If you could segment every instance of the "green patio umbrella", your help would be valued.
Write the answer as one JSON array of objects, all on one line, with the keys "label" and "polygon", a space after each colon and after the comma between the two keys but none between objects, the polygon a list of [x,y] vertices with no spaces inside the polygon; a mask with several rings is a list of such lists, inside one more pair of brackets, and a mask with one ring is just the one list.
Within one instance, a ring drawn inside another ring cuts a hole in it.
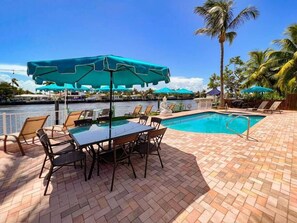
[{"label": "green patio umbrella", "polygon": [[175,90],[168,88],[164,87],[166,88],[162,88],[154,91],[153,93],[156,94],[171,94],[175,93]]},{"label": "green patio umbrella", "polygon": [[112,105],[112,86],[118,87],[120,85],[130,88],[134,85],[148,86],[149,82],[156,86],[161,81],[165,81],[167,84],[170,80],[170,72],[168,67],[122,57],[110,55],[99,56],[55,60],[37,61],[29,62],[27,64],[28,69],[27,71],[28,75],[32,75],[37,84],[41,84],[45,81],[52,81],[60,85],[67,83],[73,84],[77,87],[84,85],[90,85],[95,88],[99,88],[103,85],[110,85],[110,121],[109,126],[111,130],[111,121],[112,113],[111,109]]},{"label": "green patio umbrella", "polygon": [[253,86],[253,87],[245,89],[240,92],[245,93],[260,93],[269,92],[273,92],[273,91],[272,89],[259,86]]},{"label": "green patio umbrella", "polygon": [[178,94],[185,94],[183,95],[190,94],[194,94],[194,92],[184,88],[182,88],[175,90],[175,93]]},{"label": "green patio umbrella", "polygon": [[70,91],[90,91],[90,89],[89,88],[84,86],[80,86],[80,88],[76,88],[71,84],[66,84],[66,83],[62,86],[58,86],[58,85],[54,83],[52,84],[46,85],[39,87],[36,88],[36,90],[43,91],[55,91],[53,92],[65,91],[65,109],[68,109],[67,98],[67,92]]},{"label": "green patio umbrella", "polygon": [[[113,87],[112,90],[113,91],[125,92],[129,92],[133,90],[131,88],[127,88],[124,86],[119,86],[116,88]],[[104,92],[110,92],[110,87],[108,86],[101,86],[100,88],[96,88],[95,91]]]}]

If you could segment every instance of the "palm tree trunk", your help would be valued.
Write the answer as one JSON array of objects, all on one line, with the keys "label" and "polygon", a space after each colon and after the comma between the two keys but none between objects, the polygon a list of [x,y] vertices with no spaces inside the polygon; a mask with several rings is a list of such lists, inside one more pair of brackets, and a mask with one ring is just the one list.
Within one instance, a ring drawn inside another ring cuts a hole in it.
[{"label": "palm tree trunk", "polygon": [[223,75],[224,59],[224,42],[220,42],[221,51],[220,66],[220,86],[221,84],[220,88],[221,92],[220,97],[220,107],[223,107],[224,105],[224,79]]}]

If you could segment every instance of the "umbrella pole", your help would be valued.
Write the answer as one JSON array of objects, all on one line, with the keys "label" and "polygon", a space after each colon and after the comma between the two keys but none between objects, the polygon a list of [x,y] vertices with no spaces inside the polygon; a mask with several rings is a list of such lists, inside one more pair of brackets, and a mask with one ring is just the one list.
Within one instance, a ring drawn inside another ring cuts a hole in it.
[{"label": "umbrella pole", "polygon": [[110,71],[110,99],[109,97],[110,104],[109,119],[109,128],[111,132],[111,128],[112,112],[112,91],[113,93],[112,89],[113,81],[112,82],[113,76],[113,71]]}]

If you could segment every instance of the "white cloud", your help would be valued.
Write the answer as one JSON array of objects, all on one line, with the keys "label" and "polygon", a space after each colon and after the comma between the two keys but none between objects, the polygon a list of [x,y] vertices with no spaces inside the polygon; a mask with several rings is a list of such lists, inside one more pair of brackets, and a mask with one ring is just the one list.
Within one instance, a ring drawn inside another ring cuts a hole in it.
[{"label": "white cloud", "polygon": [[6,64],[0,64],[0,71],[7,72],[11,72],[11,73],[13,72],[17,74],[26,75],[27,75],[27,67],[22,65]]},{"label": "white cloud", "polygon": [[[18,80],[17,82],[19,85],[19,87],[25,90],[28,90],[32,92],[35,92],[36,85],[34,81],[32,80]],[[10,83],[11,83],[11,79],[12,79],[9,75],[5,74],[1,74],[0,72],[0,81],[4,81]]]}]

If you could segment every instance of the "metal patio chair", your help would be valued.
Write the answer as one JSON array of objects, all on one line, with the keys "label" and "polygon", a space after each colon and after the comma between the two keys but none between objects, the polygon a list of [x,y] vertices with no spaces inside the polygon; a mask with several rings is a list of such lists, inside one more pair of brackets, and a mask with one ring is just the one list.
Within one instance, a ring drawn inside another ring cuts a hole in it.
[{"label": "metal patio chair", "polygon": [[25,154],[21,144],[21,142],[24,142],[28,144],[27,140],[32,139],[32,143],[34,143],[34,140],[36,136],[36,131],[44,126],[45,123],[49,115],[45,116],[31,117],[29,117],[26,119],[19,133],[8,134],[1,136],[0,135],[0,140],[4,140],[4,151],[6,154],[7,150],[7,141],[9,141],[16,142],[18,145],[22,155],[24,156]]}]

